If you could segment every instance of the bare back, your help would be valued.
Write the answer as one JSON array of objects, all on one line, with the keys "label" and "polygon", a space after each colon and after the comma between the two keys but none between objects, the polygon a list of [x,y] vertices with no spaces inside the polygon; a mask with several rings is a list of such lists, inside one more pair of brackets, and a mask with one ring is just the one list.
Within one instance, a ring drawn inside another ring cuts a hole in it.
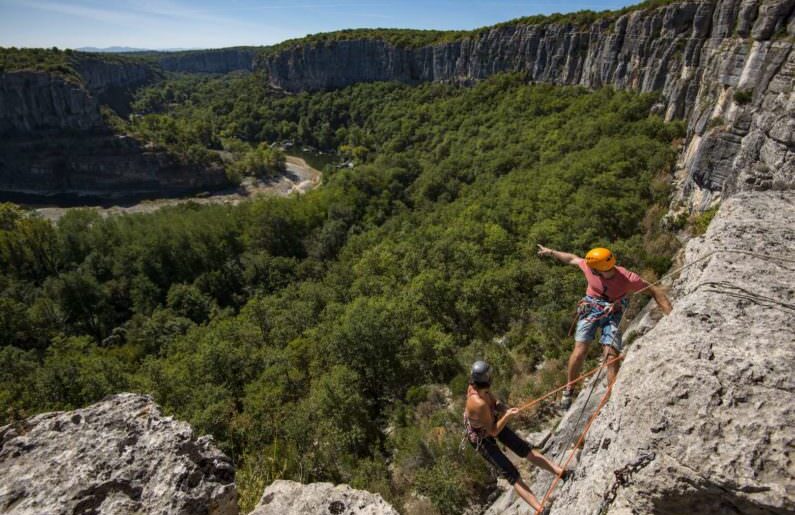
[{"label": "bare back", "polygon": [[489,392],[485,392],[481,393],[470,384],[467,390],[467,398],[465,414],[471,426],[475,429],[490,430],[496,422],[496,401]]}]

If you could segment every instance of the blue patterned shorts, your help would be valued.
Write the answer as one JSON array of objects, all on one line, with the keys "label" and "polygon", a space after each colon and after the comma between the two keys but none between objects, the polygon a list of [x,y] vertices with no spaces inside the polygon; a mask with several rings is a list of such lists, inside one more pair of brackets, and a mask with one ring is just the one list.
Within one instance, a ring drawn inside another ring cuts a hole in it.
[{"label": "blue patterned shorts", "polygon": [[[624,311],[628,304],[628,299],[624,298],[616,304],[590,296],[584,296],[578,308],[578,320],[575,335],[575,342],[588,342],[593,341],[597,329],[601,329],[600,344],[611,346],[620,353],[622,349],[622,339],[619,327]],[[612,306],[612,311],[608,312]]]}]

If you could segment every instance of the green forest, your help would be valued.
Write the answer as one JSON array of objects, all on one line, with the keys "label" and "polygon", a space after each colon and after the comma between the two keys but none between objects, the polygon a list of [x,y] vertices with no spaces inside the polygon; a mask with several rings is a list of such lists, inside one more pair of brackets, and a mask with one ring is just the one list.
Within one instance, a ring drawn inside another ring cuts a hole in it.
[{"label": "green forest", "polygon": [[[234,206],[185,204],[148,214],[103,217],[91,210],[71,210],[55,224],[10,204],[0,204],[0,404],[2,425],[42,411],[75,409],[122,390],[149,393],[167,412],[191,423],[197,434],[210,433],[236,463],[241,510],[251,510],[266,485],[276,479],[342,482],[379,493],[403,513],[453,514],[486,498],[495,481],[482,459],[468,448],[460,451],[462,401],[470,362],[483,357],[495,366],[497,392],[510,403],[519,403],[563,381],[562,361],[572,345],[567,333],[576,301],[585,289],[581,273],[535,256],[536,243],[579,253],[599,244],[611,247],[624,265],[654,280],[668,269],[677,241],[660,223],[669,200],[671,172],[683,126],[648,115],[656,97],[615,91],[528,84],[521,74],[501,74],[470,87],[446,84],[362,84],[332,92],[290,95],[270,89],[258,73],[220,77],[174,77],[138,92],[130,120],[116,119],[117,129],[199,161],[227,151],[236,155],[232,175],[275,173],[284,157],[269,144],[286,139],[343,154],[355,163],[354,168],[326,168],[321,187],[301,196],[264,198]],[[516,424],[531,429],[545,413],[523,415]]]}]

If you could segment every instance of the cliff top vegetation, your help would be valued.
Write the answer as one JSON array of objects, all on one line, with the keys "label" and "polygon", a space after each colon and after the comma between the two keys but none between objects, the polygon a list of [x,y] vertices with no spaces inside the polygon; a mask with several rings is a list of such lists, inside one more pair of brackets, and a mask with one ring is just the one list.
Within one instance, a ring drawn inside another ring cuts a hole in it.
[{"label": "cliff top vegetation", "polygon": [[116,54],[121,56],[145,59],[150,62],[155,62],[165,58],[189,56],[221,53],[231,51],[257,51],[262,50],[265,46],[235,46],[233,47],[228,47],[208,49],[184,50],[174,51],[158,51],[154,50],[148,51],[123,52]]},{"label": "cliff top vegetation", "polygon": [[470,30],[429,30],[378,28],[345,29],[340,31],[312,34],[302,38],[291,39],[266,48],[264,54],[269,56],[293,47],[310,44],[323,44],[338,41],[363,40],[381,40],[399,47],[410,47],[414,48],[464,39],[481,37],[491,30],[497,28],[521,25],[537,25],[541,26],[554,24],[569,25],[580,27],[586,27],[599,20],[614,20],[623,15],[636,10],[656,8],[676,2],[678,0],[647,0],[638,4],[620,9],[600,11],[584,10],[567,13],[555,13],[548,15],[536,15],[519,18],[494,25]]},{"label": "cliff top vegetation", "polygon": [[55,47],[48,49],[11,48],[0,48],[0,72],[27,71],[41,71],[78,79],[79,76],[72,65],[72,58],[75,52],[71,50],[62,51]]},{"label": "cliff top vegetation", "polygon": [[76,51],[69,49],[60,49],[56,47],[44,49],[32,48],[0,47],[0,73],[20,71],[36,71],[50,73],[77,82],[83,81],[76,67],[88,61],[95,61],[107,63],[141,63],[143,59],[129,55],[109,54],[99,54]]},{"label": "cliff top vegetation", "polygon": [[0,73],[26,70],[52,73],[80,83],[81,78],[74,66],[79,62],[90,60],[109,62],[145,62],[154,65],[160,60],[165,58],[224,52],[232,50],[249,51],[261,51],[264,56],[270,56],[296,46],[325,44],[337,41],[364,40],[380,40],[399,47],[419,47],[470,38],[477,38],[496,28],[526,25],[570,24],[579,27],[586,27],[600,19],[611,20],[634,10],[654,8],[673,3],[678,0],[647,0],[636,5],[617,10],[596,11],[586,10],[568,13],[557,13],[524,17],[493,25],[472,30],[427,30],[380,28],[349,29],[332,32],[312,34],[302,38],[290,39],[275,45],[265,47],[247,46],[168,52],[135,52],[114,54],[82,52],[69,49],[62,50],[54,47],[48,49],[8,48],[0,47]]}]

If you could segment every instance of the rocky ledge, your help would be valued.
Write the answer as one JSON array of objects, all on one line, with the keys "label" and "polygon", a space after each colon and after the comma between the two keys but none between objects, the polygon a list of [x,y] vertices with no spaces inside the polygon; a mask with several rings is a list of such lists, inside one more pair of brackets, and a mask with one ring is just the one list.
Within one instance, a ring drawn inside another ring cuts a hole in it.
[{"label": "rocky ledge", "polygon": [[164,417],[150,397],[136,394],[118,394],[84,409],[38,415],[18,424],[0,427],[0,512],[21,515],[96,513],[115,513],[207,515],[234,515],[238,513],[234,480],[234,468],[230,460],[214,446],[210,437],[196,437],[187,423]]}]

